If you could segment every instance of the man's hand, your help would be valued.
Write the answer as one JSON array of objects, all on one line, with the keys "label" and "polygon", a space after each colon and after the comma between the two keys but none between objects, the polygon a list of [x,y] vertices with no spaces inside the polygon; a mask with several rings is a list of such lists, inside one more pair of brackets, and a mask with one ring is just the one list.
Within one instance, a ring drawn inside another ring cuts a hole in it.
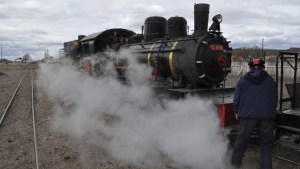
[{"label": "man's hand", "polygon": [[238,113],[235,113],[235,119],[238,120],[239,120]]}]

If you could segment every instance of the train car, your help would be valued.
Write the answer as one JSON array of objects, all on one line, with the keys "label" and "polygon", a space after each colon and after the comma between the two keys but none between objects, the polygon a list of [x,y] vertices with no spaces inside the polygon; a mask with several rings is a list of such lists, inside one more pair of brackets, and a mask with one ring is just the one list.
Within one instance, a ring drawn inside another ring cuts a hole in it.
[{"label": "train car", "polygon": [[79,59],[80,50],[80,46],[79,39],[75,40],[69,41],[68,42],[64,42],[63,54],[64,56],[62,57],[70,59],[74,61],[78,61]]},{"label": "train car", "polygon": [[104,51],[111,50],[115,51],[119,50],[120,46],[124,45],[125,44],[141,42],[142,38],[141,39],[142,35],[136,33],[130,30],[125,29],[121,28],[111,28],[113,29],[108,29],[104,31],[91,34],[86,36],[82,35],[80,39],[78,40],[80,48],[78,52],[78,57],[80,61],[79,63],[83,69],[84,71],[93,76],[99,76],[101,73],[101,68],[100,64],[101,57],[107,57]]},{"label": "train car", "polygon": [[[300,141],[300,84],[297,80],[297,74],[298,66],[297,66],[299,58],[299,53],[287,52],[281,52],[277,58],[276,65],[276,80],[279,91],[278,108],[276,123],[276,127],[275,138],[276,140],[280,140],[280,138],[284,133],[288,133],[296,135],[294,142],[299,145]],[[287,63],[293,70],[293,81],[289,83],[283,78],[284,72],[284,63]],[[288,96],[284,95],[284,84],[286,88]],[[290,104],[284,104],[288,102]]]},{"label": "train car", "polygon": [[85,57],[98,54],[99,53],[103,52],[108,49],[118,50],[118,46],[125,44],[131,43],[135,43],[137,38],[138,38],[138,34],[130,30],[125,29],[121,28],[115,28],[113,29],[108,29],[104,31],[96,33],[83,37],[79,42],[81,47],[80,50],[81,57]]}]

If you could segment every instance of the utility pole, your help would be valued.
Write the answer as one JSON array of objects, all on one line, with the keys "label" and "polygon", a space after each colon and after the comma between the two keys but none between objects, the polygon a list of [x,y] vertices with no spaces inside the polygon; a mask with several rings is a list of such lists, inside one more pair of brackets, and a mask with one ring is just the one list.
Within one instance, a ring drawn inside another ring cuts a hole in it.
[{"label": "utility pole", "polygon": [[49,50],[47,48],[44,55],[44,59],[46,59],[47,60],[49,56]]},{"label": "utility pole", "polygon": [[1,61],[2,59],[2,45],[1,47]]},{"label": "utility pole", "polygon": [[264,38],[262,38],[262,59],[265,60],[264,51]]}]

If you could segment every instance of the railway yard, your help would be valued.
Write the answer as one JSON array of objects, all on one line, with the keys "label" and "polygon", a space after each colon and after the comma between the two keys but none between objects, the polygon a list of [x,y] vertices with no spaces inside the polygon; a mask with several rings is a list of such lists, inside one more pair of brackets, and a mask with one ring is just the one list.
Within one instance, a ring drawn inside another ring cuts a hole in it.
[{"label": "railway yard", "polygon": [[[68,168],[111,169],[148,169],[157,168],[166,169],[189,168],[180,166],[172,162],[163,156],[163,164],[159,166],[136,165],[127,163],[121,160],[116,159],[103,147],[87,142],[78,142],[66,134],[55,131],[50,127],[53,119],[53,102],[48,96],[35,82],[37,78],[37,71],[39,68],[39,64],[17,63],[7,63],[9,64],[0,63],[0,116],[3,117],[0,124],[0,169],[29,168],[47,168],[51,169],[55,168],[60,169]],[[273,169],[300,169],[300,144],[294,144],[295,135],[287,134],[281,137],[280,141],[274,143],[273,154]],[[249,146],[244,158],[242,168],[254,169],[258,167],[259,156],[259,145],[253,142]],[[230,74],[227,81],[227,85],[234,85],[239,77]],[[14,100],[13,99],[9,108],[8,105],[15,92],[16,94]],[[224,168],[230,168],[228,162],[224,162]],[[61,104],[67,109],[70,105],[66,103]],[[231,149],[229,145],[228,152],[228,158],[230,155]],[[20,86],[17,92],[16,89],[19,83]],[[24,77],[22,83],[19,82]],[[6,116],[2,116],[5,112]]]}]

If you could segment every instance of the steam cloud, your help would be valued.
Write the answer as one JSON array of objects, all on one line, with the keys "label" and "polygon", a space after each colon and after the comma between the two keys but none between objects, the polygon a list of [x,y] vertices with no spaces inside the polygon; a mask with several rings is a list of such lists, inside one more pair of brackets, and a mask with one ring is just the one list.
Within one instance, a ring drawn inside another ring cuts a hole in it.
[{"label": "steam cloud", "polygon": [[[166,157],[179,167],[187,166],[193,168],[204,168],[209,169],[224,168],[224,161],[227,148],[227,142],[223,137],[220,131],[216,108],[210,100],[202,100],[197,97],[189,97],[183,100],[168,100],[162,104],[155,95],[150,86],[149,81],[151,77],[151,71],[144,65],[137,64],[135,60],[128,58],[129,66],[127,74],[130,84],[125,85],[115,78],[113,76],[112,64],[108,62],[105,69],[107,76],[95,78],[86,75],[82,72],[78,71],[72,66],[57,64],[41,64],[39,72],[38,84],[48,95],[54,102],[58,103],[53,112],[53,130],[69,134],[75,141],[84,141],[103,148],[107,150],[115,159],[127,162],[128,164],[156,166],[165,164],[162,159]],[[130,56],[127,50],[119,53],[106,53],[111,56],[118,55],[122,57]],[[66,103],[71,105],[66,109]]]}]

